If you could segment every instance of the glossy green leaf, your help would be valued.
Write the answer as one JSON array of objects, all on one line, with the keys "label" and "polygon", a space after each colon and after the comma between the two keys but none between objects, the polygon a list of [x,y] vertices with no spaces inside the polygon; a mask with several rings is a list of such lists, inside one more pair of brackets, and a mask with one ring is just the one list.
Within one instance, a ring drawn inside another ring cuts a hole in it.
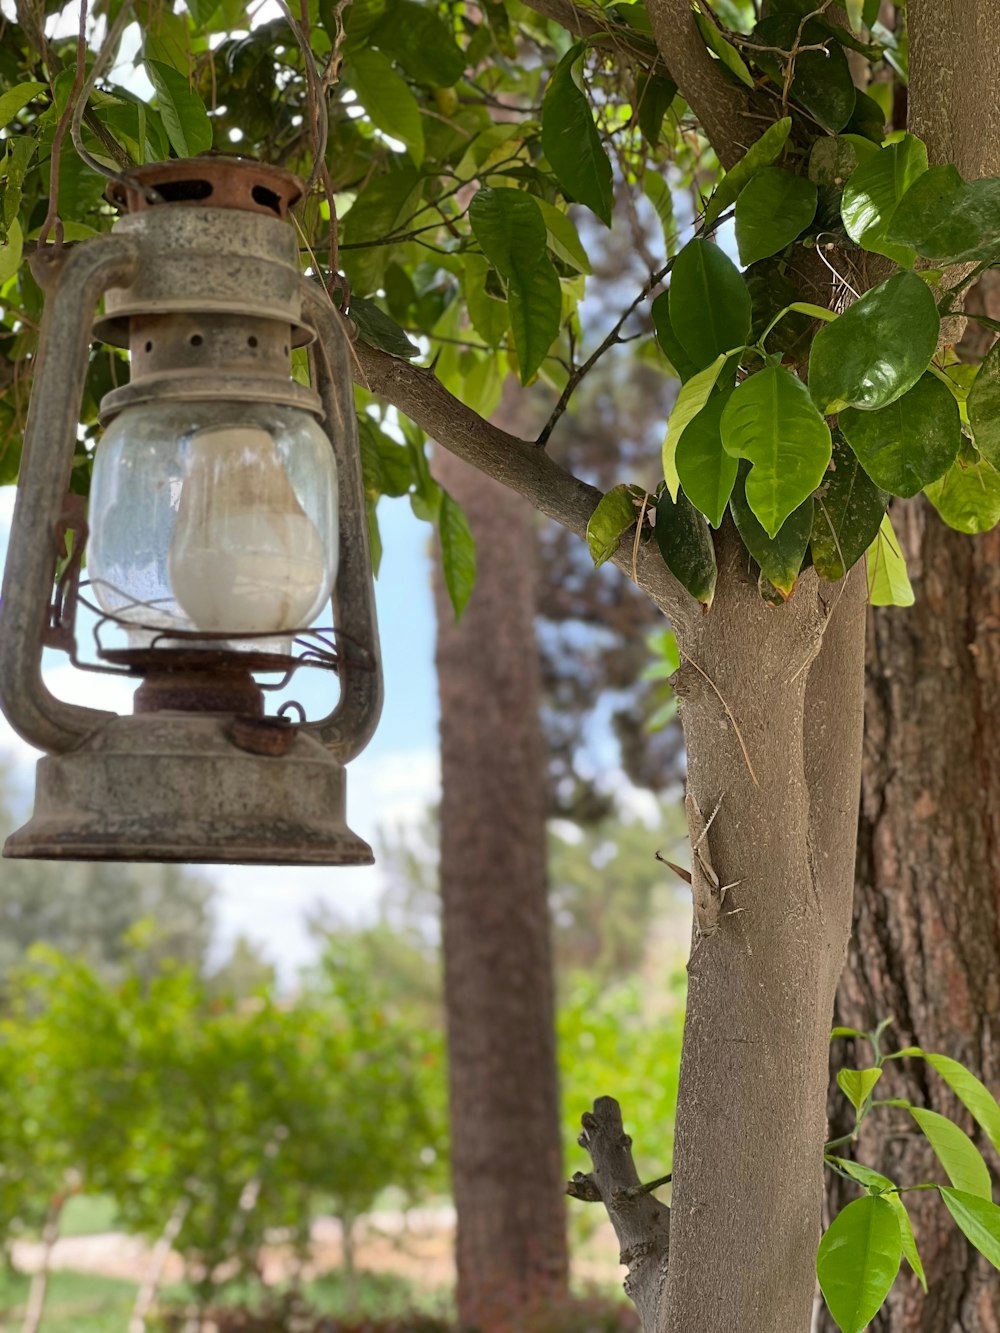
[{"label": "glossy green leaf", "polygon": [[662,491],[656,502],[655,535],[661,554],[668,569],[687,591],[701,603],[709,607],[714,597],[717,575],[717,566],[713,541],[707,522],[681,491],[675,503],[667,491]]},{"label": "glossy green leaf", "polygon": [[728,358],[727,353],[722,353],[704,370],[698,372],[683,384],[668,419],[666,436],[662,448],[662,459],[665,480],[672,500],[677,500],[680,482],[676,466],[676,449],[682,434],[693,418],[703,409],[714,389]]},{"label": "glossy green leaf", "polygon": [[836,321],[821,329],[814,339],[809,364],[809,386],[815,403],[823,413],[839,412],[849,406],[868,411],[886,406],[912,388],[924,373],[937,346],[940,321],[934,297],[927,285],[911,272],[902,272],[888,279],[847,309]]},{"label": "glossy green leaf", "polygon": [[447,492],[442,492],[438,515],[438,525],[444,581],[457,619],[462,615],[474,588],[476,577],[476,556],[475,543],[464,511]]},{"label": "glossy green leaf", "polygon": [[[798,37],[800,46],[816,46],[825,42],[826,50],[797,50],[790,94],[792,101],[805,109],[818,123],[833,134],[847,126],[855,108],[856,92],[845,53],[828,28],[814,20],[802,26],[800,17],[787,14],[776,14],[755,25],[751,38],[765,47],[775,47],[790,53]],[[782,88],[784,83],[786,64],[771,52],[755,54],[756,63]]]},{"label": "glossy green leaf", "polygon": [[507,301],[491,295],[487,288],[487,279],[491,269],[488,261],[478,256],[470,254],[465,257],[463,272],[463,286],[469,317],[476,332],[490,347],[497,348],[505,337],[510,325],[509,307]]},{"label": "glossy green leaf", "polygon": [[469,206],[469,218],[474,237],[485,254],[503,277],[522,286],[545,257],[547,245],[547,231],[545,221],[536,201],[531,195],[517,189],[484,187],[477,191]]},{"label": "glossy green leaf", "polygon": [[839,433],[833,434],[831,464],[815,496],[815,513],[810,545],[814,567],[820,577],[833,582],[839,581],[862,557],[877,537],[889,496],[873,483]]},{"label": "glossy green leaf", "polygon": [[809,177],[818,185],[842,188],[857,168],[880,150],[869,140],[849,134],[818,138],[811,148],[808,171]]},{"label": "glossy green leaf", "polygon": [[941,479],[925,487],[925,494],[945,523],[958,531],[974,534],[990,531],[1000,522],[1000,473],[984,458],[976,463],[957,460]]},{"label": "glossy green leaf", "polygon": [[902,198],[915,182],[928,169],[927,148],[921,140],[908,133],[903,139],[874,153],[852,174],[845,187],[841,203],[841,215],[849,235],[865,249],[888,257],[901,266],[912,267],[915,260],[915,251],[887,240],[890,225]]},{"label": "glossy green leaf", "polygon": [[1000,1154],[1000,1103],[983,1083],[959,1062],[947,1056],[935,1053],[923,1053],[918,1051],[935,1070],[964,1105],[987,1135],[995,1150]]},{"label": "glossy green leaf", "polygon": [[460,80],[465,72],[466,60],[449,27],[435,10],[415,0],[395,0],[371,33],[371,41],[382,50],[394,58],[414,80],[429,87],[450,87]]},{"label": "glossy green leaf", "polygon": [[864,14],[865,0],[844,0],[845,9],[851,29],[855,34],[860,34],[864,24]]},{"label": "glossy green leaf", "polygon": [[212,125],[202,99],[189,85],[188,79],[170,65],[157,60],[145,60],[145,69],[156,92],[161,118],[172,147],[179,157],[192,157],[211,148],[213,141]]},{"label": "glossy green leaf", "polygon": [[706,45],[719,59],[720,63],[749,88],[754,89],[753,77],[735,47],[726,41],[717,27],[696,9],[692,15]]},{"label": "glossy green leaf", "polygon": [[843,1333],[862,1333],[881,1307],[897,1275],[902,1257],[902,1241],[897,1214],[890,1204],[880,1197],[869,1196],[852,1202],[840,1212],[822,1238],[817,1257],[817,1275],[823,1295],[831,1314]]},{"label": "glossy green leaf", "polygon": [[725,210],[735,202],[740,193],[757,171],[774,163],[783,152],[792,124],[791,117],[784,117],[770,126],[751,146],[744,155],[726,174],[708,202],[705,212],[706,226],[712,226]]},{"label": "glossy green leaf", "polygon": [[882,1076],[882,1069],[873,1067],[862,1070],[844,1068],[838,1071],[837,1078],[838,1085],[855,1109],[859,1111]]},{"label": "glossy green leaf", "polygon": [[662,292],[652,303],[651,314],[658,341],[676,376],[683,383],[698,373],[698,368],[681,345],[674,332],[669,313],[669,292]]},{"label": "glossy green leaf", "polygon": [[550,260],[546,257],[523,281],[510,280],[508,298],[511,328],[522,384],[527,384],[534,376],[558,336],[561,322],[562,292],[558,276]]},{"label": "glossy green leaf", "polygon": [[423,162],[425,147],[423,124],[419,106],[407,83],[397,74],[388,58],[374,48],[352,52],[347,67],[347,76],[375,127],[406,145],[415,164],[419,167]]},{"label": "glossy green leaf", "polygon": [[588,522],[586,536],[591,555],[596,568],[606,562],[616,551],[622,537],[637,521],[637,513],[630,488],[625,485],[617,485],[602,497]]},{"label": "glossy green leaf", "polygon": [[361,340],[370,345],[379,348],[397,357],[409,359],[419,354],[419,349],[407,336],[402,328],[373,302],[363,297],[352,297],[350,313]]},{"label": "glossy green leaf", "polygon": [[919,178],[900,202],[889,228],[888,237],[890,241],[909,247],[922,256],[945,264],[988,259],[1000,253],[1000,178],[989,178],[965,183],[955,167],[948,165],[932,168]]},{"label": "glossy green leaf", "polygon": [[995,342],[983,360],[967,401],[968,416],[978,451],[994,468],[1000,467],[1000,342]]},{"label": "glossy green leaf", "polygon": [[885,514],[878,535],[867,553],[867,574],[869,601],[872,606],[894,606],[907,607],[913,605],[915,597],[908,575],[905,561],[889,516]]},{"label": "glossy green leaf", "polygon": [[926,1293],[928,1286],[924,1269],[917,1245],[909,1215],[893,1181],[880,1173],[849,1159],[835,1157],[830,1159],[844,1172],[860,1184],[879,1193],[881,1197],[893,1207],[899,1222],[903,1254]]},{"label": "glossy green leaf", "polygon": [[956,1188],[940,1187],[940,1194],[953,1219],[970,1242],[995,1267],[1000,1269],[1000,1207],[972,1193],[965,1192]]},{"label": "glossy green leaf", "polygon": [[544,95],[541,120],[541,137],[543,150],[561,187],[569,197],[586,205],[609,227],[613,203],[613,178],[610,160],[598,132],[587,96],[578,83],[587,43],[580,42],[573,45],[555,68]]},{"label": "glossy green leaf", "polygon": [[979,1150],[962,1129],[946,1117],[928,1109],[911,1107],[911,1115],[920,1127],[955,1188],[985,1199],[991,1199],[991,1182],[989,1170]]},{"label": "glossy green leaf", "polygon": [[668,291],[668,306],[671,325],[680,343],[698,368],[704,369],[722,352],[743,346],[748,338],[751,321],[751,298],[745,282],[736,266],[718,246],[697,237],[689,242],[676,257]]},{"label": "glossy green leaf", "polygon": [[641,132],[651,147],[655,149],[659,143],[663,119],[670,107],[677,92],[677,86],[673,80],[662,76],[643,73],[637,77],[635,113]]},{"label": "glossy green leaf", "polygon": [[809,542],[814,520],[812,499],[808,498],[786,518],[779,531],[772,538],[765,530],[747,503],[745,489],[748,465],[744,462],[739,464],[740,472],[732,492],[730,506],[737,529],[746,548],[760,567],[762,575],[779,595],[778,600],[785,600],[790,596],[800,573]]},{"label": "glossy green leaf", "polygon": [[6,238],[0,241],[0,283],[5,282],[17,272],[21,263],[23,248],[23,237],[21,227],[16,217],[8,228]]},{"label": "glossy green leaf", "polygon": [[[0,244],[6,239],[6,233],[17,217],[21,204],[23,183],[38,146],[37,140],[32,137],[26,136],[10,136],[4,140],[5,155],[0,161],[0,179],[4,181],[0,196]],[[70,239],[66,229],[67,225],[64,221],[64,239]]]},{"label": "glossy green leaf", "polygon": [[721,417],[727,401],[727,394],[717,393],[711,396],[704,407],[685,427],[677,444],[675,459],[676,470],[685,494],[716,530],[721,525],[737,475],[739,461],[723,450],[720,427]]},{"label": "glossy green leaf", "polygon": [[735,214],[735,231],[741,262],[748,265],[779,252],[794,240],[812,222],[816,212],[818,194],[816,185],[808,179],[776,167],[761,169],[749,182],[737,199]]},{"label": "glossy green leaf", "polygon": [[865,470],[875,484],[893,495],[911,497],[944,475],[957,456],[962,437],[959,409],[954,394],[936,377],[929,373],[923,375],[914,387],[886,407],[866,412],[846,408],[839,415],[839,425]]},{"label": "glossy green leaf", "polygon": [[787,517],[820,485],[831,458],[831,437],[829,428],[811,400],[807,388],[795,375],[781,367],[770,367],[746,379],[731,395],[722,417],[722,440],[728,453],[747,459],[753,466],[746,483],[746,500],[770,537],[775,537]]},{"label": "glossy green leaf", "polygon": [[549,250],[560,260],[578,272],[589,275],[592,271],[591,265],[573,220],[554,205],[540,198],[534,199],[540,209],[546,226]]},{"label": "glossy green leaf", "polygon": [[38,97],[49,93],[48,85],[38,82],[30,81],[18,84],[8,89],[0,95],[0,129],[6,128],[19,112],[30,102]]}]

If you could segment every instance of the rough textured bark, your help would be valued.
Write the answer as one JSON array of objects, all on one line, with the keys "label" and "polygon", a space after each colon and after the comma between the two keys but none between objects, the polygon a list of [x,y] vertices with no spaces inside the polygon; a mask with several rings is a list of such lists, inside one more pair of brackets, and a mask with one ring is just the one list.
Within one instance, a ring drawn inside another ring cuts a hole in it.
[{"label": "rough textured bark", "polygon": [[680,1084],[667,1293],[655,1333],[803,1333],[809,1326],[820,1221],[829,1024],[850,926],[854,852],[853,829],[860,770],[865,582],[857,571],[835,589],[806,574],[788,605],[777,611],[764,605],[733,534],[723,531],[718,599],[710,612],[677,625],[684,656],[678,686],[689,757],[689,811],[696,831],[719,808],[699,851],[728,891],[718,894],[707,875],[699,891],[696,856],[695,897],[714,897],[719,919],[714,932],[694,939]]},{"label": "rough textured bark", "polygon": [[[863,1028],[892,1013],[896,1041],[946,1053],[970,1066],[995,1091],[1000,1089],[1000,802],[1000,533],[971,538],[947,529],[924,500],[896,506],[895,519],[917,595],[910,611],[874,610],[869,640],[865,755],[854,930],[849,962],[838,996],[838,1022]],[[967,178],[1000,173],[1000,53],[993,0],[952,0],[945,13],[927,0],[912,0],[909,11],[911,51],[910,128],[927,140],[932,162],[953,161]],[[960,1236],[934,1193],[917,1193],[907,1197],[930,1287],[927,1298],[907,1271],[872,1328],[906,1333],[999,1333],[1000,1287],[995,1273]],[[926,1143],[903,1111],[869,1119],[858,1149],[859,1159],[904,1183],[943,1178]],[[884,1096],[899,1095],[952,1116],[961,1110],[937,1078],[918,1061],[891,1071]],[[831,1212],[857,1194],[839,1180],[831,1187]],[[843,1117],[843,1100],[831,1099],[831,1114]],[[835,1329],[824,1313],[821,1328]]]},{"label": "rough textured bark", "polygon": [[479,567],[476,591],[457,625],[439,575],[435,587],[442,746],[441,869],[446,1005],[449,1037],[453,1183],[458,1219],[458,1302],[462,1327],[492,1333],[522,1328],[527,1309],[566,1290],[567,1260],[554,1032],[554,1007],[546,877],[544,757],[539,717],[539,667],[533,622],[535,562],[531,509],[517,496],[448,454],[437,454],[435,474],[466,510],[477,543]]}]

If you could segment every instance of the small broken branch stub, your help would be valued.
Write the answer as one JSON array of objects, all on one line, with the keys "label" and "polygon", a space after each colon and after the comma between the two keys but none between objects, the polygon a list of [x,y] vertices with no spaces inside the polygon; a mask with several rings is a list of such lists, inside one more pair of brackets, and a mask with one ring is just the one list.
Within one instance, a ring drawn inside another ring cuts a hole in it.
[{"label": "small broken branch stub", "polygon": [[653,1333],[666,1288],[669,1235],[669,1208],[653,1196],[652,1190],[665,1183],[668,1177],[643,1185],[632,1158],[632,1139],[625,1133],[619,1103],[609,1096],[595,1100],[593,1111],[584,1112],[579,1142],[591,1155],[593,1170],[589,1173],[577,1172],[565,1188],[568,1195],[586,1202],[603,1202],[619,1242],[622,1262],[629,1270],[624,1285],[626,1293],[634,1303],[646,1333]]}]

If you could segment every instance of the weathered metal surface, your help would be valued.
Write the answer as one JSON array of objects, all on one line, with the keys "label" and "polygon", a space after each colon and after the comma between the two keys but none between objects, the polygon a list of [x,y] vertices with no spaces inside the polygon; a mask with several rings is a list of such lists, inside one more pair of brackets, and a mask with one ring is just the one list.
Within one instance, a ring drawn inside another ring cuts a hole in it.
[{"label": "weathered metal surface", "polygon": [[72,705],[56,698],[43,682],[41,672],[42,641],[48,621],[58,553],[57,529],[69,483],[77,440],[77,420],[87,370],[90,335],[83,313],[93,310],[109,282],[127,283],[138,264],[137,248],[123,236],[100,237],[65,252],[56,262],[39,260],[37,270],[47,293],[25,436],[25,445],[0,600],[0,702],[14,730],[27,742],[49,752],[66,752],[113,715],[103,711]]},{"label": "weathered metal surface", "polygon": [[116,719],[99,730],[71,754],[42,758],[37,768],[34,818],[7,840],[3,855],[14,858],[310,865],[364,865],[373,861],[371,848],[345,824],[345,769],[315,740],[296,729],[287,754],[268,758],[236,746],[227,733],[233,721],[230,717],[162,712]]},{"label": "weathered metal surface", "polygon": [[299,178],[286,170],[248,158],[218,156],[168,161],[130,169],[128,183],[135,182],[134,189],[115,181],[108,187],[107,196],[111,202],[128,213],[136,213],[159,205],[150,203],[146,193],[153,189],[165,203],[192,206],[203,204],[219,209],[234,209],[284,218],[302,196],[303,186]]}]

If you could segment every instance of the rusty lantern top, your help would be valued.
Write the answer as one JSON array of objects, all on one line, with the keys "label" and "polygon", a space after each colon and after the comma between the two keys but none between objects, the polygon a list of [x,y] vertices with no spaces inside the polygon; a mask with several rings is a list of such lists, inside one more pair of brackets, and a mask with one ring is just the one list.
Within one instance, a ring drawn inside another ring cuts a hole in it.
[{"label": "rusty lantern top", "polygon": [[244,157],[220,155],[160,162],[129,170],[128,185],[113,181],[107,191],[107,199],[123,211],[132,214],[165,204],[257,212],[286,219],[290,210],[302,197],[304,188],[301,179],[287,170]]}]

